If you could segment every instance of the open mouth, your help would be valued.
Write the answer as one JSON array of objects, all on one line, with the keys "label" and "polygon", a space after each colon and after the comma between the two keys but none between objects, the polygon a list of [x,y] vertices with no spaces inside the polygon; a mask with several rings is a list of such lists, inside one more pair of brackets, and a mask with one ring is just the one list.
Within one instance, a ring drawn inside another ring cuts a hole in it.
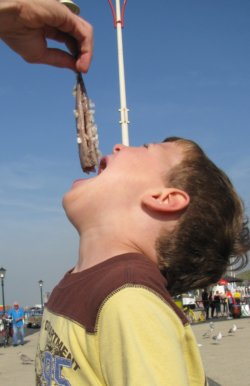
[{"label": "open mouth", "polygon": [[98,170],[98,175],[100,174],[106,169],[107,165],[107,161],[106,157],[105,157],[101,158],[101,159]]}]

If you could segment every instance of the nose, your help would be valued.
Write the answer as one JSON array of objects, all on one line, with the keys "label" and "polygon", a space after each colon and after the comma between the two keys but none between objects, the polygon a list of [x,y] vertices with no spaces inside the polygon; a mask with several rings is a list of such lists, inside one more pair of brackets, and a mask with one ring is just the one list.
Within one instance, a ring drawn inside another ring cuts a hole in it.
[{"label": "nose", "polygon": [[113,148],[113,154],[117,153],[123,149],[124,148],[126,148],[126,146],[122,144],[116,144]]}]

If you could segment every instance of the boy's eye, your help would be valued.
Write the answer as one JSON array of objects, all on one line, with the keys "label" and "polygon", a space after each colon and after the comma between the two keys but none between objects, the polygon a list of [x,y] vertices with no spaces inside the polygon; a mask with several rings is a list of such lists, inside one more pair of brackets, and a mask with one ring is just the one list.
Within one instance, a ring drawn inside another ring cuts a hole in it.
[{"label": "boy's eye", "polygon": [[148,148],[155,144],[154,142],[150,143],[143,144],[143,147]]}]

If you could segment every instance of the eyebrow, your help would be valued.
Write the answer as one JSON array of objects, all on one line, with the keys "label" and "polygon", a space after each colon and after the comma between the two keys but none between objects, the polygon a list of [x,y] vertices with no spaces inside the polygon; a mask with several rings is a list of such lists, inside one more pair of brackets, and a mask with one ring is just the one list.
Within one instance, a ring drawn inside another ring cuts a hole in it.
[{"label": "eyebrow", "polygon": [[171,136],[172,137],[168,137],[163,140],[162,143],[169,142],[175,142],[182,139],[181,137]]}]

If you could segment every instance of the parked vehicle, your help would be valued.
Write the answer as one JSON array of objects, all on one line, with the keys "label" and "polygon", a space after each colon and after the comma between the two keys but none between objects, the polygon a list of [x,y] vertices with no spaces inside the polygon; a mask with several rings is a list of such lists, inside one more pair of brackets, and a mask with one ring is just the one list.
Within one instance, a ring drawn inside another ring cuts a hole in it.
[{"label": "parked vehicle", "polygon": [[3,316],[0,320],[0,334],[2,339],[2,343],[4,347],[8,346],[10,342],[10,337],[11,339],[13,335],[12,320],[12,319],[5,316]]},{"label": "parked vehicle", "polygon": [[39,328],[41,327],[42,317],[43,313],[42,310],[40,310],[34,309],[30,311],[27,316],[26,323],[27,328]]}]

